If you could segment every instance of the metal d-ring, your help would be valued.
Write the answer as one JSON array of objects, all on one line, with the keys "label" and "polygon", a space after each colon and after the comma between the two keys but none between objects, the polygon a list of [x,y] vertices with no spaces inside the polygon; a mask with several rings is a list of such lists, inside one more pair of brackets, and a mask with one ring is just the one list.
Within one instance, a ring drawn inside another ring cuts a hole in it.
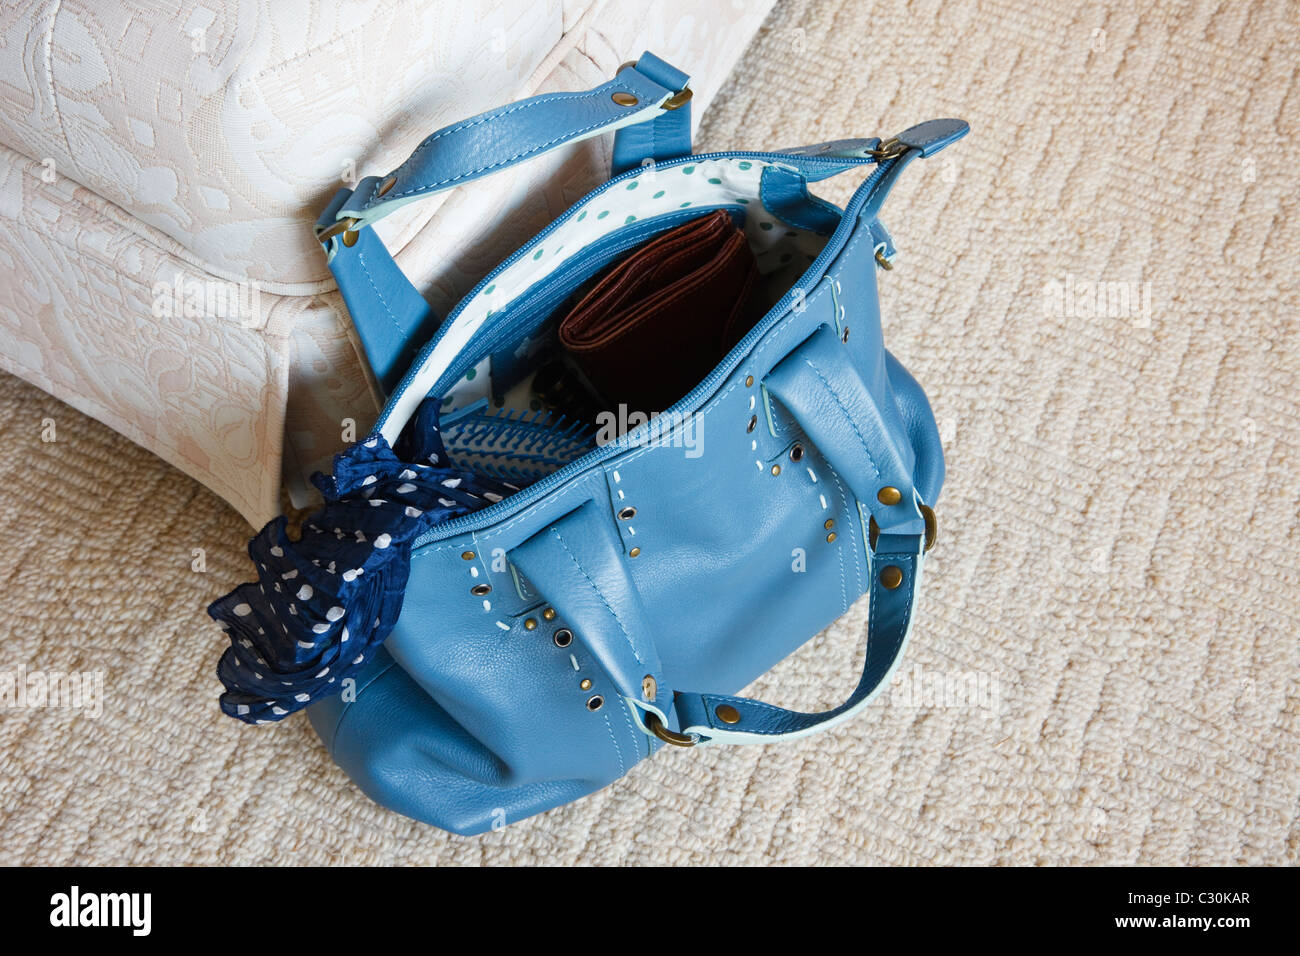
[{"label": "metal d-ring", "polygon": [[699,742],[695,737],[669,730],[656,713],[646,712],[644,720],[645,725],[654,736],[668,744],[683,747],[693,747]]},{"label": "metal d-ring", "polygon": [[[928,553],[933,547],[937,538],[937,518],[932,508],[923,504],[917,505],[924,520],[924,544],[923,553]],[[868,533],[869,539],[869,548],[874,551],[880,531],[874,516],[870,516]]]}]

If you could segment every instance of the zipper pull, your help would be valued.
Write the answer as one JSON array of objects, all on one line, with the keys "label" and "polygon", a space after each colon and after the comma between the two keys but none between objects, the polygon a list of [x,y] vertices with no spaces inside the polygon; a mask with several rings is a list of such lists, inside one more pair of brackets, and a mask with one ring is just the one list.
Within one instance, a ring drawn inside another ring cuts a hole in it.
[{"label": "zipper pull", "polygon": [[956,141],[969,132],[969,125],[964,121],[956,119],[937,119],[920,123],[881,143],[876,149],[868,151],[879,163],[899,158],[909,150],[917,150],[922,157],[927,157]]}]

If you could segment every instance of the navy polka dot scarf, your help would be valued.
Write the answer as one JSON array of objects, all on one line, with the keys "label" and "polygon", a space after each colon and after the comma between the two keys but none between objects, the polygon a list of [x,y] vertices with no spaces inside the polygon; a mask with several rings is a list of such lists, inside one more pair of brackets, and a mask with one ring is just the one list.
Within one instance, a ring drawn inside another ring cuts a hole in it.
[{"label": "navy polka dot scarf", "polygon": [[380,435],[369,437],[335,458],[333,476],[312,476],[325,498],[325,507],[308,518],[298,541],[289,540],[283,516],[269,522],[248,546],[259,580],[241,585],[209,606],[208,612],[223,628],[231,641],[217,668],[226,691],[220,701],[223,713],[249,723],[274,722],[306,706],[321,696],[339,692],[341,682],[370,660],[398,620],[409,572],[410,555],[414,541],[439,523],[483,507],[519,490],[507,482],[450,467],[438,431],[436,401],[425,402],[412,425],[415,464],[401,460]]}]

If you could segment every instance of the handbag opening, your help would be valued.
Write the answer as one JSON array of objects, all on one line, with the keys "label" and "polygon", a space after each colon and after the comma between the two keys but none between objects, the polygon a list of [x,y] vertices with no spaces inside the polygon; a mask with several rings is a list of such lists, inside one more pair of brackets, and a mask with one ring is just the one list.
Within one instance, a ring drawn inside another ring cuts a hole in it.
[{"label": "handbag opening", "polygon": [[[409,387],[436,405],[443,444],[452,466],[505,479],[523,487],[663,412],[701,382],[754,323],[793,288],[828,241],[827,214],[839,211],[807,195],[800,179],[796,205],[781,202],[782,217],[765,203],[764,172],[775,164],[757,158],[721,157],[644,167],[592,193],[503,263],[452,311]],[[818,222],[816,229],[794,224],[788,218]],[[818,216],[796,215],[810,207]]]}]

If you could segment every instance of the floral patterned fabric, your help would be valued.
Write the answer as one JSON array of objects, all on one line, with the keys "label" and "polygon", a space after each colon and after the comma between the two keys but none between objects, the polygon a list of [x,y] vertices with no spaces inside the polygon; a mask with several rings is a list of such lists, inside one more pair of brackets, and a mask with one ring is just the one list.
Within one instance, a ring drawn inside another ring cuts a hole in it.
[{"label": "floral patterned fabric", "polygon": [[[538,92],[591,88],[607,79],[622,62],[649,48],[693,73],[695,115],[702,113],[770,6],[770,0],[702,5],[676,0],[645,5],[626,0],[556,0],[463,4],[435,1],[224,0],[177,4],[40,0],[0,7],[0,273],[0,365],[113,427],[206,484],[258,527],[279,512],[282,470],[296,504],[307,502],[306,474],[327,468],[350,434],[364,435],[381,403],[310,226],[339,184],[394,167],[433,128]],[[573,146],[397,212],[378,230],[402,267],[442,315],[483,275],[607,175],[611,136]]]}]

